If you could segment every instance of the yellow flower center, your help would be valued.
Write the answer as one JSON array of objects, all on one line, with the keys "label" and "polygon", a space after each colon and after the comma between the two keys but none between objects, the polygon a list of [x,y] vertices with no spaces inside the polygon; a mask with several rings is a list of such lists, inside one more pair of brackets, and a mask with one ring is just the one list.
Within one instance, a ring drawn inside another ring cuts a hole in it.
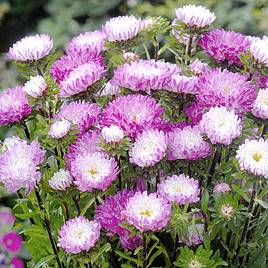
[{"label": "yellow flower center", "polygon": [[96,169],[92,168],[93,169],[89,169],[88,172],[91,176],[94,176],[98,174],[98,171]]},{"label": "yellow flower center", "polygon": [[151,217],[153,213],[152,212],[152,211],[148,209],[146,210],[140,211],[140,213],[138,213],[142,216],[149,217]]},{"label": "yellow flower center", "polygon": [[262,159],[262,155],[261,154],[256,152],[257,153],[252,154],[254,155],[252,156],[255,161],[258,162]]}]

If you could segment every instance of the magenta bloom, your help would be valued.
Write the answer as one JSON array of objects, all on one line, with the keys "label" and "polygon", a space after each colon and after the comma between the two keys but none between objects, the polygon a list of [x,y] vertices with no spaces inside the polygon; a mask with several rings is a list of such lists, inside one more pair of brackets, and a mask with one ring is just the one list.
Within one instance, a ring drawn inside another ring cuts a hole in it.
[{"label": "magenta bloom", "polygon": [[198,127],[187,126],[181,129],[176,127],[172,132],[168,132],[168,143],[167,156],[169,160],[176,160],[180,159],[191,160],[195,160],[206,157],[211,154],[211,147],[209,143],[203,140],[203,137]]},{"label": "magenta bloom", "polygon": [[61,108],[59,113],[55,116],[58,118],[63,118],[71,122],[76,125],[81,133],[85,132],[95,124],[97,120],[97,118],[100,112],[100,109],[98,105],[94,103],[89,103],[79,100],[81,101],[75,101],[68,104],[64,104]]},{"label": "magenta bloom", "polygon": [[182,75],[181,75],[177,73],[177,74],[172,75],[170,81],[165,88],[166,89],[169,91],[179,93],[191,94],[195,94],[198,93],[195,86],[198,80],[198,78],[196,77],[190,77]]},{"label": "magenta bloom", "polygon": [[200,200],[199,196],[200,192],[199,186],[199,182],[188,176],[183,175],[185,174],[181,174],[179,175],[174,175],[170,177],[167,177],[167,179],[158,184],[158,193],[169,202],[175,202],[181,205],[188,203],[194,203]]},{"label": "magenta bloom", "polygon": [[200,121],[201,120],[204,113],[204,106],[197,102],[192,102],[189,106],[185,107],[184,112],[190,120],[191,121],[191,125],[197,125]]},{"label": "magenta bloom", "polygon": [[36,34],[36,35],[23,38],[15,43],[9,50],[8,54],[7,55],[9,59],[19,61],[27,61],[38,60],[48,55],[53,47],[53,41],[51,37],[49,35],[45,34]]},{"label": "magenta bloom", "polygon": [[104,153],[97,152],[92,154],[79,155],[72,161],[71,166],[71,172],[74,178],[74,183],[78,188],[79,190],[84,191],[91,192],[95,189],[105,191],[117,177],[119,171],[117,163],[114,158],[110,158]]},{"label": "magenta bloom", "polygon": [[72,165],[72,161],[79,155],[84,155],[102,151],[102,148],[97,145],[101,143],[102,135],[101,137],[101,132],[97,130],[93,130],[95,131],[90,131],[85,133],[74,143],[70,145],[68,153],[64,156],[66,163],[66,164],[70,171],[70,166]]},{"label": "magenta bloom", "polygon": [[13,266],[13,268],[24,268],[24,262],[20,259],[16,257],[13,257],[11,260],[10,264],[14,265]]},{"label": "magenta bloom", "polygon": [[28,115],[32,112],[32,109],[28,102],[28,100],[23,90],[23,87],[19,86],[18,86],[14,88],[10,88],[1,93],[0,94],[0,125],[7,125],[11,123],[18,122]]},{"label": "magenta bloom", "polygon": [[196,86],[199,93],[197,99],[204,107],[209,108],[213,106],[217,106],[221,105],[234,110],[238,113],[249,112],[256,98],[256,90],[252,82],[247,81],[245,77],[237,73],[233,73],[226,70],[215,69],[207,73],[200,77]]},{"label": "magenta bloom", "polygon": [[167,84],[170,80],[171,75],[176,72],[180,72],[180,67],[174,64],[168,63],[152,60],[137,60],[139,61],[134,61],[130,63],[126,63],[120,66],[115,70],[113,80],[110,82],[114,85],[125,88],[128,88],[135,91],[139,91],[139,90],[148,92],[148,93],[152,90],[163,89]]},{"label": "magenta bloom", "polygon": [[105,71],[104,67],[100,65],[93,62],[89,62],[79,66],[70,72],[68,76],[64,80],[59,83],[60,91],[59,96],[63,97],[67,97],[72,96],[85,91],[89,88],[88,87],[92,85],[103,77],[105,73]]},{"label": "magenta bloom", "polygon": [[25,141],[20,139],[20,141],[17,141],[6,150],[0,155],[0,180],[4,185],[8,192],[15,192],[21,188],[25,188],[27,194],[31,191],[41,179],[41,174],[38,169],[38,167],[44,159],[45,151],[41,150],[38,142],[34,141],[30,144]]},{"label": "magenta bloom", "polygon": [[109,103],[104,110],[101,117],[100,123],[101,127],[105,126],[116,125],[120,126],[131,138],[135,137],[145,129],[156,128],[164,124],[160,117],[164,111],[161,107],[153,98],[149,96],[137,95],[130,95],[119,97],[115,100]]},{"label": "magenta bloom", "polygon": [[205,51],[209,56],[213,58],[219,63],[226,61],[230,64],[234,64],[241,65],[239,57],[241,54],[246,52],[250,45],[250,42],[248,38],[242,34],[231,31],[226,31],[223,29],[214,29],[203,36],[199,42],[199,44]]},{"label": "magenta bloom", "polygon": [[125,209],[128,201],[130,197],[134,196],[134,191],[125,190],[118,192],[115,196],[107,196],[103,204],[98,206],[95,212],[95,217],[106,231],[107,232],[107,236],[111,236],[118,235],[120,239],[121,244],[124,248],[132,250],[136,248],[141,245],[141,238],[136,235],[132,237],[129,230],[120,226],[120,224],[124,222],[124,217],[121,212]]},{"label": "magenta bloom", "polygon": [[72,71],[81,65],[83,65],[90,62],[93,62],[102,66],[103,66],[104,62],[104,58],[100,55],[93,51],[89,53],[86,53],[80,54],[64,55],[55,61],[52,65],[50,71],[51,75],[56,82],[59,83],[67,78]]},{"label": "magenta bloom", "polygon": [[104,48],[104,43],[106,36],[106,34],[100,31],[96,30],[97,31],[82,33],[72,39],[70,43],[67,45],[66,49],[66,53],[69,55],[83,54],[88,53],[92,53],[93,50],[95,52],[99,55]]},{"label": "magenta bloom", "polygon": [[171,206],[166,200],[154,193],[149,194],[145,191],[146,192],[137,192],[134,196],[129,198],[125,210],[122,212],[127,222],[132,225],[139,230],[143,232],[148,231],[158,231],[166,227],[170,219],[171,213]]},{"label": "magenta bloom", "polygon": [[4,248],[6,250],[9,252],[15,253],[19,251],[21,246],[22,242],[21,236],[16,233],[12,231],[10,231],[2,237],[2,241],[1,241]]},{"label": "magenta bloom", "polygon": [[99,238],[101,226],[97,221],[90,221],[84,217],[80,216],[73,219],[68,220],[61,228],[59,232],[58,246],[62,247],[66,252],[70,253],[75,254],[79,253],[83,251],[89,251],[93,247],[94,247]]}]

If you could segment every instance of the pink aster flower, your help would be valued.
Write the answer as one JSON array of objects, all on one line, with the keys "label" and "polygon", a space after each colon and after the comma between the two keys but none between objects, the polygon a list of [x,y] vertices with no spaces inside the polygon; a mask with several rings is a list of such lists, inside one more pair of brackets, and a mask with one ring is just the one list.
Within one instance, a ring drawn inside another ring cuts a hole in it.
[{"label": "pink aster flower", "polygon": [[69,187],[70,187],[73,181],[73,179],[69,172],[63,169],[58,170],[60,171],[55,172],[51,178],[49,179],[48,183],[52,189],[60,191],[64,191],[65,190]]},{"label": "pink aster flower", "polygon": [[7,125],[11,123],[19,122],[20,121],[27,116],[32,113],[32,109],[28,102],[28,100],[21,86],[18,86],[14,88],[10,88],[0,93],[0,125]]},{"label": "pink aster flower", "polygon": [[91,51],[93,52],[88,53],[69,55],[64,55],[55,61],[52,65],[50,71],[51,75],[56,82],[59,83],[67,78],[71,72],[81,65],[83,65],[90,62],[93,62],[102,66],[104,65],[104,59],[101,55],[96,53],[97,52]]},{"label": "pink aster flower", "polygon": [[70,145],[68,152],[64,157],[66,161],[66,165],[70,171],[70,165],[71,167],[73,161],[78,155],[82,155],[93,154],[93,153],[102,151],[102,147],[98,146],[101,142],[102,137],[100,131],[98,130],[93,130],[95,131],[90,131],[85,133],[79,137],[77,141],[74,143]]},{"label": "pink aster flower", "polygon": [[129,150],[130,162],[135,164],[143,168],[144,167],[153,166],[165,157],[166,153],[167,145],[167,138],[164,132],[158,130],[150,129],[148,130],[144,130],[136,139],[134,143],[132,148]]},{"label": "pink aster flower", "polygon": [[36,98],[41,97],[46,90],[47,89],[47,85],[45,80],[44,79],[41,75],[38,75],[33,77],[31,76],[29,81],[28,81],[24,84],[23,91],[28,95],[34,98]]},{"label": "pink aster flower", "polygon": [[240,118],[235,114],[233,110],[229,112],[226,107],[222,106],[220,107],[212,107],[208,112],[204,114],[200,122],[200,126],[201,132],[208,136],[212,144],[217,144],[217,143],[226,145],[230,145],[234,139],[241,135],[242,129],[242,123]]},{"label": "pink aster flower", "polygon": [[17,142],[12,145],[9,149],[4,151],[0,156],[0,180],[4,185],[8,192],[15,192],[21,188],[25,188],[27,194],[31,191],[41,179],[41,174],[38,169],[39,164],[40,165],[44,158],[45,151],[41,150],[38,142],[34,141],[30,144],[28,144],[22,139],[21,142]]},{"label": "pink aster flower", "polygon": [[178,21],[183,24],[190,28],[201,29],[208,26],[214,22],[216,18],[216,16],[206,8],[202,6],[188,5],[186,5],[181,8],[179,8],[175,10]]},{"label": "pink aster flower", "polygon": [[90,53],[94,50],[99,55],[104,48],[104,43],[106,36],[106,34],[101,31],[95,30],[97,31],[82,33],[72,39],[66,48],[66,53],[69,55],[82,54],[86,53]]},{"label": "pink aster flower", "polygon": [[252,82],[247,81],[245,77],[237,73],[233,73],[226,70],[214,69],[200,77],[196,86],[199,93],[197,97],[198,102],[205,107],[208,108],[221,105],[233,109],[238,113],[249,112],[256,98],[256,90]]},{"label": "pink aster flower", "polygon": [[106,126],[104,127],[101,132],[102,136],[104,139],[106,143],[117,143],[121,141],[124,137],[124,133],[122,129],[119,127],[115,125],[112,125],[108,127]]},{"label": "pink aster flower", "polygon": [[263,176],[268,179],[268,140],[262,140],[264,139],[256,140],[249,140],[247,139],[244,144],[240,145],[238,150],[237,153],[236,157],[240,165],[240,168],[249,172],[257,176]]},{"label": "pink aster flower", "polygon": [[134,16],[119,16],[117,17],[111,18],[110,20],[106,22],[102,29],[102,30],[106,35],[108,40],[111,41],[125,41],[134,38],[144,27],[144,25],[141,19]]},{"label": "pink aster flower", "polygon": [[262,64],[267,67],[268,67],[268,37],[264,35],[262,39],[258,38],[254,38],[250,46],[250,52],[253,57],[258,63]]},{"label": "pink aster flower", "polygon": [[193,74],[197,76],[202,75],[206,72],[210,70],[210,68],[208,64],[206,63],[201,62],[199,59],[195,59],[190,65],[190,70],[191,70]]},{"label": "pink aster flower", "polygon": [[160,117],[164,111],[161,107],[153,98],[149,96],[137,95],[130,95],[119,97],[115,100],[109,103],[106,107],[103,112],[99,123],[102,126],[118,125],[132,138],[136,137],[140,133],[145,129],[156,128],[162,124],[163,122]]},{"label": "pink aster flower", "polygon": [[229,185],[229,184],[222,182],[217,184],[216,184],[213,189],[213,194],[216,195],[222,193],[228,192],[232,190],[231,189]]},{"label": "pink aster flower", "polygon": [[82,92],[87,90],[89,86],[93,85],[96,82],[102,78],[104,77],[105,71],[104,67],[100,65],[93,62],[89,62],[79,66],[70,72],[68,76],[64,80],[59,83],[60,91],[59,96],[64,97],[68,97]]},{"label": "pink aster flower", "polygon": [[12,265],[12,268],[24,268],[24,262],[20,259],[14,256],[11,260],[10,264]]},{"label": "pink aster flower", "polygon": [[107,190],[113,181],[116,180],[119,171],[117,163],[114,158],[110,158],[104,153],[95,152],[97,153],[89,154],[79,155],[72,161],[71,168],[71,172],[74,178],[74,184],[82,191],[92,192],[95,188],[103,191]]},{"label": "pink aster flower", "polygon": [[219,63],[226,61],[230,64],[234,64],[241,65],[241,62],[239,58],[240,54],[246,52],[250,45],[250,42],[248,38],[242,34],[231,31],[226,31],[223,29],[214,29],[204,35],[198,43],[205,51],[209,56],[213,58]]},{"label": "pink aster flower", "polygon": [[141,90],[149,93],[151,89],[152,90],[163,89],[169,81],[172,74],[176,73],[181,71],[180,67],[175,64],[168,63],[152,60],[140,60],[129,63],[126,63],[122,65],[118,66],[114,73],[114,76],[111,82],[113,86],[114,85],[125,88],[128,88],[132,90],[137,91]]},{"label": "pink aster flower", "polygon": [[264,120],[268,119],[268,88],[264,89],[260,89],[260,91],[259,91],[256,99],[253,105],[252,114],[258,118],[260,118]]},{"label": "pink aster flower", "polygon": [[55,116],[58,118],[63,118],[71,122],[76,125],[81,133],[85,132],[86,131],[94,125],[97,121],[98,116],[100,112],[100,109],[98,105],[94,103],[90,103],[83,101],[79,100],[81,101],[76,101],[66,104],[65,104],[61,107],[60,112]]},{"label": "pink aster flower", "polygon": [[179,242],[182,243],[186,244],[186,245],[191,247],[192,246],[196,246],[203,243],[204,240],[205,226],[204,224],[197,224],[193,225],[193,224],[188,227],[188,234],[187,238],[181,237],[179,237]]},{"label": "pink aster flower", "polygon": [[48,133],[48,135],[55,139],[59,139],[62,138],[67,135],[71,128],[71,122],[67,120],[63,119],[56,120],[58,121],[53,122]]},{"label": "pink aster flower", "polygon": [[206,157],[211,154],[211,147],[208,142],[204,141],[200,131],[198,127],[187,126],[181,129],[176,127],[173,131],[168,133],[168,141],[167,156],[169,160],[176,160],[180,159],[191,160],[195,160]]},{"label": "pink aster flower", "polygon": [[81,252],[87,252],[94,247],[100,236],[100,232],[101,226],[97,221],[90,221],[84,217],[80,216],[73,219],[68,220],[61,228],[59,232],[58,246],[64,249],[67,253],[77,254]]},{"label": "pink aster flower", "polygon": [[12,214],[11,210],[5,208],[5,210],[1,210],[3,209],[1,207],[0,214],[0,226],[3,225],[8,225],[12,227],[16,219],[14,215]]},{"label": "pink aster flower", "polygon": [[204,106],[197,102],[192,102],[192,103],[184,108],[184,112],[190,120],[191,121],[191,125],[197,125],[201,120],[204,113]]},{"label": "pink aster flower", "polygon": [[191,94],[195,94],[197,93],[196,88],[195,86],[198,80],[198,78],[196,77],[190,77],[178,74],[175,74],[171,76],[171,80],[170,81],[165,88],[166,89],[169,91],[179,93]]},{"label": "pink aster flower", "polygon": [[13,44],[13,46],[9,48],[9,51],[7,55],[9,59],[19,61],[27,61],[38,60],[48,55],[53,47],[53,41],[51,37],[49,35],[45,34],[37,34],[37,35],[25,37]]},{"label": "pink aster flower", "polygon": [[124,217],[121,212],[125,209],[129,198],[134,196],[134,191],[124,190],[119,192],[115,196],[107,196],[103,204],[98,206],[95,212],[95,217],[99,222],[102,227],[106,230],[107,236],[111,236],[118,235],[120,239],[121,245],[126,249],[132,250],[140,246],[142,242],[140,236],[136,235],[134,236],[130,236],[130,231],[125,228],[119,225],[125,221]]},{"label": "pink aster flower", "polygon": [[118,96],[120,92],[120,88],[119,86],[115,86],[111,84],[111,81],[108,81],[99,91],[97,94],[97,96],[102,96],[100,97],[107,96]]},{"label": "pink aster flower", "polygon": [[199,182],[188,176],[183,175],[185,174],[182,174],[178,175],[174,175],[170,177],[167,177],[167,179],[162,181],[158,186],[158,193],[169,202],[175,202],[181,205],[188,203],[193,203],[198,202],[200,198],[199,197],[200,191],[199,186]]},{"label": "pink aster flower", "polygon": [[3,245],[4,249],[8,251],[9,252],[15,253],[19,251],[22,243],[22,239],[21,236],[16,233],[12,231],[9,232],[3,236],[1,240],[2,240],[1,243]]},{"label": "pink aster flower", "polygon": [[166,227],[170,219],[171,213],[171,206],[166,200],[154,193],[149,194],[145,191],[143,192],[136,192],[134,196],[129,198],[125,210],[122,211],[126,221],[142,232],[151,231],[158,231]]},{"label": "pink aster flower", "polygon": [[125,61],[125,62],[129,63],[133,61],[138,61],[140,58],[141,57],[137,54],[133,52],[125,52],[124,54],[123,52],[123,57]]}]

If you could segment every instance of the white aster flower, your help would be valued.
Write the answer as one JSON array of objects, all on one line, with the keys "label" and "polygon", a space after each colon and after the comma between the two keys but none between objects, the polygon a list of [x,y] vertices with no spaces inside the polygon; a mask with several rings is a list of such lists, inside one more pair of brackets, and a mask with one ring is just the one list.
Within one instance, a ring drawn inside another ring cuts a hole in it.
[{"label": "white aster flower", "polygon": [[268,88],[264,89],[260,89],[260,90],[254,103],[253,104],[252,114],[258,118],[260,118],[264,120],[268,119]]},{"label": "white aster flower", "polygon": [[48,133],[52,138],[59,139],[63,137],[68,133],[71,128],[71,122],[67,120],[63,119],[56,121],[52,124]]},{"label": "white aster flower", "polygon": [[119,127],[115,125],[112,125],[108,127],[106,126],[104,127],[101,132],[102,136],[104,139],[106,143],[117,143],[124,138],[124,134],[123,130]]},{"label": "white aster flower", "polygon": [[253,39],[253,40],[250,46],[250,50],[251,54],[257,62],[263,64],[263,65],[268,67],[268,37],[266,36],[265,35],[262,39],[258,38]]},{"label": "white aster flower", "polygon": [[63,191],[71,185],[73,180],[69,172],[63,169],[61,169],[53,175],[48,182],[52,189],[57,190]]},{"label": "white aster flower", "polygon": [[43,92],[47,89],[47,85],[44,79],[41,75],[38,75],[33,77],[31,76],[29,81],[26,82],[23,88],[24,92],[30,96],[34,98],[37,98],[43,95]]}]

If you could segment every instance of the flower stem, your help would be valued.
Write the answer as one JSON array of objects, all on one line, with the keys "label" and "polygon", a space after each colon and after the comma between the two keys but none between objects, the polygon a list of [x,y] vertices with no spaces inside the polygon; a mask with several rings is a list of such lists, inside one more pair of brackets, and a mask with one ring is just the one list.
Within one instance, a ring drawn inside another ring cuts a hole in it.
[{"label": "flower stem", "polygon": [[143,232],[142,237],[143,241],[143,245],[142,258],[142,267],[145,268],[146,268],[147,264],[147,247],[146,234],[147,233]]},{"label": "flower stem", "polygon": [[189,39],[188,45],[186,49],[186,54],[189,58],[189,60],[185,60],[187,61],[185,62],[188,66],[190,63],[191,54],[192,50],[193,36],[191,35],[190,34]]},{"label": "flower stem", "polygon": [[[17,190],[17,194],[19,198],[19,199],[23,199],[24,198],[22,194],[18,191]],[[29,218],[29,219],[31,223],[31,224],[35,225],[35,223],[33,219],[34,218]]]},{"label": "flower stem", "polygon": [[44,213],[44,221],[45,225],[49,238],[54,254],[56,258],[57,263],[59,268],[64,268],[64,267],[60,261],[58,254],[58,249],[54,240],[52,234],[50,227],[49,220],[47,214],[47,213],[44,206],[40,195],[38,191],[36,190],[35,189],[35,193],[38,204],[40,211]]},{"label": "flower stem", "polygon": [[79,216],[81,212],[78,200],[74,197],[72,198],[75,205],[76,209],[78,213]]},{"label": "flower stem", "polygon": [[210,167],[209,174],[207,182],[207,186],[210,186],[212,181],[212,179],[214,175],[217,163],[219,162],[220,156],[220,151],[218,147],[217,147],[215,152],[214,155],[211,166]]}]

